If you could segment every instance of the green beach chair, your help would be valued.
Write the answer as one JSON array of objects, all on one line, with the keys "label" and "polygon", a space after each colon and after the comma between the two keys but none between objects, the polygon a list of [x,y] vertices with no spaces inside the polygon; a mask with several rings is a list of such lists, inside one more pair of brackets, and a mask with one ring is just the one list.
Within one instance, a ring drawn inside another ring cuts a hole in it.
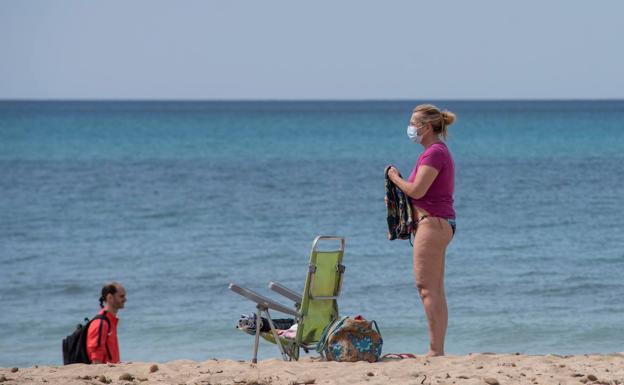
[{"label": "green beach chair", "polygon": [[[306,353],[315,349],[325,327],[339,317],[337,299],[340,295],[345,268],[342,264],[345,245],[345,238],[332,236],[318,236],[314,239],[309,261],[309,266],[302,295],[276,282],[269,282],[269,288],[279,294],[293,301],[294,307],[285,306],[246,288],[230,283],[229,288],[236,293],[256,303],[256,318],[255,339],[252,362],[256,364],[260,335],[266,340],[276,344],[282,356],[285,361],[298,360],[299,356],[299,350],[303,349]],[[268,309],[293,316],[294,322],[298,324],[295,338],[286,338],[278,335]],[[262,317],[266,317],[270,328],[270,332],[261,332]],[[339,243],[338,249],[326,250],[320,250],[319,245],[334,244]]]}]

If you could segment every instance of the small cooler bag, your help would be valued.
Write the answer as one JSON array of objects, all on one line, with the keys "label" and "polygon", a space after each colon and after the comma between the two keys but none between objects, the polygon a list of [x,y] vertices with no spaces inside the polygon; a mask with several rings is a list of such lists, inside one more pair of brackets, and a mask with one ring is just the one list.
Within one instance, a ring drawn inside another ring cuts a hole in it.
[{"label": "small cooler bag", "polygon": [[379,360],[381,356],[383,341],[377,325],[376,320],[368,321],[359,315],[355,317],[343,317],[337,320],[326,328],[316,350],[323,354],[330,361],[351,362],[362,361],[375,362]]}]

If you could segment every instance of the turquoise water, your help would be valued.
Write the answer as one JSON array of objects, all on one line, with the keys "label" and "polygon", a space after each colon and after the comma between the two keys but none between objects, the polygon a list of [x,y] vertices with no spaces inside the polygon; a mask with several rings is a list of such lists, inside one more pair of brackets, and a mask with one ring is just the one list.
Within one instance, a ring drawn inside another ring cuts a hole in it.
[{"label": "turquoise water", "polygon": [[[427,352],[427,327],[411,274],[411,252],[407,241],[386,241],[383,168],[391,162],[408,174],[421,149],[407,140],[405,130],[414,102],[0,102],[0,305],[0,366],[62,363],[60,342],[83,317],[95,315],[101,284],[113,279],[124,283],[129,297],[119,327],[122,361],[165,361],[184,358],[203,360],[210,358],[250,359],[252,339],[233,328],[240,314],[253,312],[253,305],[226,289],[231,280],[271,296],[265,284],[274,279],[301,291],[311,242],[318,233],[346,236],[345,279],[340,312],[377,319],[384,338],[384,352]],[[458,114],[448,144],[456,160],[456,204],[458,231],[448,251],[446,285],[450,316],[446,347],[450,355],[484,351],[563,354],[624,351],[624,288],[624,166],[624,101],[524,102],[475,102],[439,101],[439,105]],[[275,346],[261,345],[260,358],[279,357]]]}]

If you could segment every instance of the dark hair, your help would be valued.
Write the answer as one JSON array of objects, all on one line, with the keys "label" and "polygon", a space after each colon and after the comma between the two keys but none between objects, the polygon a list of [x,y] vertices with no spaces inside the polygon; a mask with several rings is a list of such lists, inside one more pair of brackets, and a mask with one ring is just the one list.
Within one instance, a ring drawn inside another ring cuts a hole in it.
[{"label": "dark hair", "polygon": [[108,294],[116,294],[118,290],[116,284],[114,283],[109,283],[104,286],[103,287],[101,291],[101,296],[99,299],[101,309],[102,308],[103,308]]}]

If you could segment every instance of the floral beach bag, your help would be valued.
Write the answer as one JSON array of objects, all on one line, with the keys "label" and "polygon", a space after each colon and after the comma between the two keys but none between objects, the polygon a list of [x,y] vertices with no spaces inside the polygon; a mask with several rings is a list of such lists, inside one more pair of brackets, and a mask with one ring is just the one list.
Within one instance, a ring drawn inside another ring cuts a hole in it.
[{"label": "floral beach bag", "polygon": [[328,361],[352,362],[361,361],[375,362],[380,359],[382,350],[383,340],[376,321],[368,321],[360,315],[353,317],[343,317],[337,320],[326,327],[320,340],[317,347],[317,351],[324,355]]}]

